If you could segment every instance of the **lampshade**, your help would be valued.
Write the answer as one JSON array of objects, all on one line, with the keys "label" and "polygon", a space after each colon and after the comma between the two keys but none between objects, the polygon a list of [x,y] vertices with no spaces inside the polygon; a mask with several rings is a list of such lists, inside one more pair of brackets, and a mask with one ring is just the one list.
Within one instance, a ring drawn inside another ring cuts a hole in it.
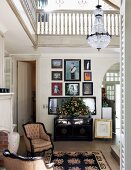
[{"label": "lampshade", "polygon": [[90,35],[87,35],[87,41],[90,46],[99,50],[102,48],[103,48],[107,47],[110,42],[111,38],[111,34],[110,36],[109,33],[105,31],[104,27],[103,14],[103,10],[101,9],[101,5],[98,4],[96,7],[96,10],[94,11],[95,19],[93,27]]}]

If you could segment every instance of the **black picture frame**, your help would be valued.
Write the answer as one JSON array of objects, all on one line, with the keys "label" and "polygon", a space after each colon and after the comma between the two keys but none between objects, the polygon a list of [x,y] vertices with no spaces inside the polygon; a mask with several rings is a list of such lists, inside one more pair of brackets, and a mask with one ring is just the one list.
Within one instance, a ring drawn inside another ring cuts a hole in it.
[{"label": "black picture frame", "polygon": [[81,81],[81,60],[79,59],[65,59],[64,62],[64,81]]},{"label": "black picture frame", "polygon": [[65,83],[65,95],[68,96],[78,96],[80,93],[80,84],[78,83]]},{"label": "black picture frame", "polygon": [[63,65],[62,62],[64,60],[60,59],[52,59],[51,62],[51,68],[62,68]]},{"label": "black picture frame", "polygon": [[84,70],[91,70],[91,60],[84,60]]},{"label": "black picture frame", "polygon": [[83,95],[93,95],[93,82],[83,82],[83,88],[82,89]]},{"label": "black picture frame", "polygon": [[92,81],[92,72],[86,71],[88,72],[84,72],[84,81]]},{"label": "black picture frame", "polygon": [[[48,114],[51,115],[58,115],[60,110],[61,110],[63,105],[65,105],[63,104],[71,98],[69,97],[65,96],[67,97],[48,97]],[[91,114],[91,115],[95,115],[97,114],[96,105],[96,97],[92,96],[88,97],[90,96],[86,97],[88,96],[80,97],[82,96],[78,97],[80,96],[77,97],[83,100],[83,101],[86,105],[87,106],[89,107]]]},{"label": "black picture frame", "polygon": [[58,81],[56,80],[62,80],[62,71],[52,71],[52,80]]}]

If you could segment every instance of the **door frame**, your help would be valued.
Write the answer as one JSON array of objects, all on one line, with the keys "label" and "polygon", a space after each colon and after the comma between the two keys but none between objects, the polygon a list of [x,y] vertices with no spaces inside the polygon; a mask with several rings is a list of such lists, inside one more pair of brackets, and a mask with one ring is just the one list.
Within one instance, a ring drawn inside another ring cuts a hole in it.
[{"label": "door frame", "polygon": [[[13,59],[13,84],[14,98],[13,105],[14,103],[13,110],[13,118],[14,122],[12,123],[18,124],[18,62],[19,62],[22,61],[20,62],[35,61],[36,63],[36,121],[37,119],[37,115],[38,111],[37,113],[38,103],[38,80],[37,82],[38,76],[38,56],[31,56],[33,55],[29,56],[29,55],[27,56],[14,56]],[[18,130],[18,125],[17,127],[17,132]]]}]

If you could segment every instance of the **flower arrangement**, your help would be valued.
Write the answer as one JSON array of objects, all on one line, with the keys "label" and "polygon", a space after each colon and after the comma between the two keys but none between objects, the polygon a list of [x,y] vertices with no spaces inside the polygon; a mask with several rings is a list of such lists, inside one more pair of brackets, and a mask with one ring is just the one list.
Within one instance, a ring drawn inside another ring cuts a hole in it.
[{"label": "flower arrangement", "polygon": [[80,98],[76,97],[70,97],[72,98],[68,98],[70,99],[66,101],[62,107],[61,110],[60,114],[66,116],[81,116],[88,115],[90,112],[89,107],[85,105],[84,101]]}]

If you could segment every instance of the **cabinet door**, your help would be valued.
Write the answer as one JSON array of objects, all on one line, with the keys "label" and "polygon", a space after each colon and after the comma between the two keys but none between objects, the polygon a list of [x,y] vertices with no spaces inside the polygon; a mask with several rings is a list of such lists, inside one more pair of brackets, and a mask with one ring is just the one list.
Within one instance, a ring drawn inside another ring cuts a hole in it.
[{"label": "cabinet door", "polygon": [[70,126],[65,126],[61,125],[63,126],[57,125],[55,128],[55,136],[57,137],[58,136],[62,138],[63,137],[68,137],[72,135],[72,127]]},{"label": "cabinet door", "polygon": [[92,138],[92,126],[90,125],[86,126],[82,125],[84,126],[74,126],[73,129],[73,135],[77,137],[80,137],[82,139],[83,138],[91,140]]}]

